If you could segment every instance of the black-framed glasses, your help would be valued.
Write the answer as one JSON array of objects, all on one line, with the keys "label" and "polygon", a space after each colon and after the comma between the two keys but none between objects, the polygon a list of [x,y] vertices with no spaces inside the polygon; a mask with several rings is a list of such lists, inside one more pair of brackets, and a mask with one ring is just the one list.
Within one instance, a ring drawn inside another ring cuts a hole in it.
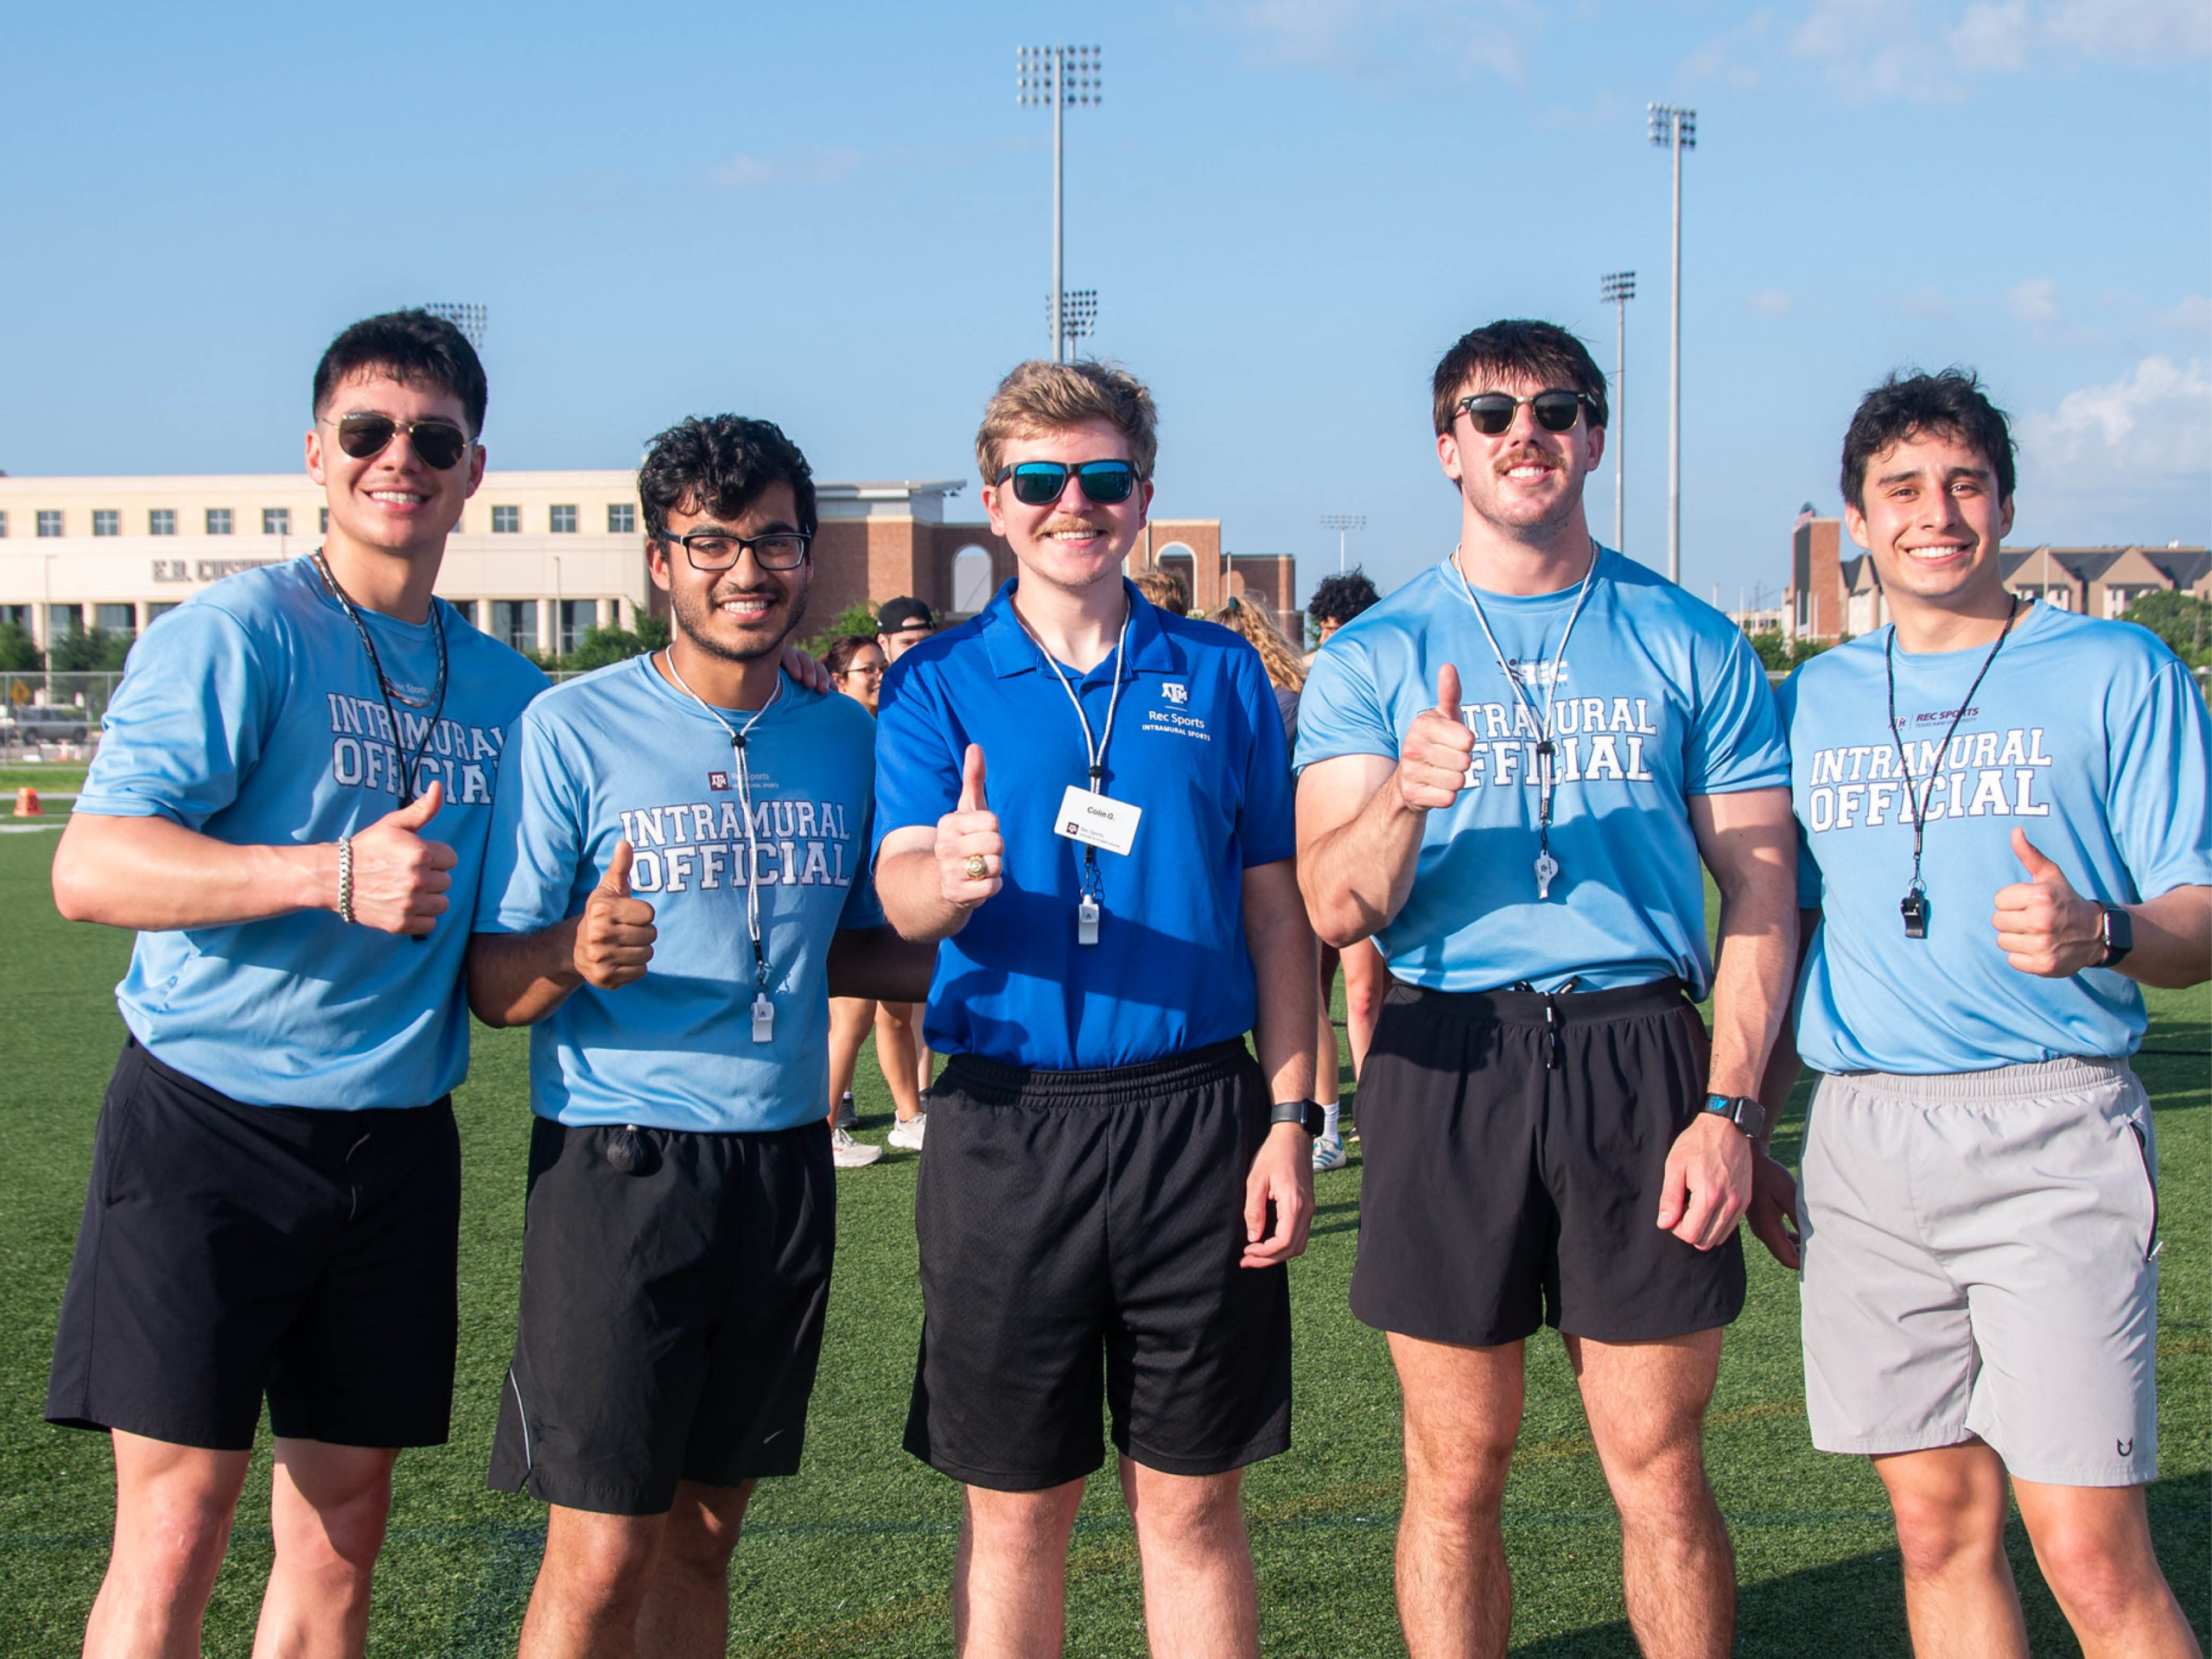
[{"label": "black-framed glasses", "polygon": [[1585,407],[1594,414],[1597,405],[1589,396],[1573,390],[1555,389],[1542,391],[1527,398],[1517,398],[1507,393],[1492,391],[1460,398],[1458,407],[1467,414],[1474,428],[1484,435],[1498,436],[1510,429],[1520,407],[1529,406],[1538,424],[1549,432],[1562,433],[1572,429]]},{"label": "black-framed glasses", "polygon": [[397,434],[404,431],[416,454],[434,470],[445,471],[454,467],[468,452],[472,441],[463,429],[452,422],[434,417],[404,423],[384,414],[363,411],[345,415],[335,423],[339,446],[345,454],[355,459],[368,460],[384,452]]},{"label": "black-framed glasses", "polygon": [[657,538],[666,543],[681,543],[692,568],[702,573],[721,573],[734,567],[744,552],[751,552],[758,567],[766,571],[795,569],[807,561],[812,536],[809,533],[775,529],[753,537],[740,537],[725,531],[696,531],[682,537],[663,532]]},{"label": "black-framed glasses", "polygon": [[1087,499],[1097,505],[1115,505],[1129,499],[1138,480],[1133,463],[1125,460],[1102,460],[1071,465],[1059,462],[1035,461],[1016,463],[1002,467],[994,482],[1002,484],[1011,478],[1014,497],[1027,505],[1049,505],[1060,499],[1071,474],[1077,478]]}]

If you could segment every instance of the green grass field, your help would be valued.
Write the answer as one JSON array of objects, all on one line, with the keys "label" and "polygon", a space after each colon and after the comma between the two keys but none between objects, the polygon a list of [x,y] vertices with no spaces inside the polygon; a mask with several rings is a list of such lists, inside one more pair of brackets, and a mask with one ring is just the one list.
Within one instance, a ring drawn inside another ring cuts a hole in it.
[{"label": "green grass field", "polygon": [[[127,959],[128,936],[60,922],[46,886],[53,833],[0,835],[0,1647],[7,1655],[73,1653],[104,1566],[113,1495],[105,1440],[40,1421],[54,1319],[84,1192],[94,1116],[123,1033],[110,993]],[[838,1271],[803,1476],[763,1487],[735,1560],[732,1653],[753,1656],[919,1655],[948,1651],[956,1490],[899,1449],[920,1316],[911,1226],[916,1159],[895,1152],[875,1167],[841,1175]],[[512,1342],[528,1120],[523,1034],[478,1031],[474,1072],[456,1100],[466,1152],[461,1352],[452,1444],[404,1458],[372,1624],[371,1651],[393,1656],[511,1654],[543,1540],[543,1508],[482,1486],[499,1388]],[[1396,1389],[1382,1340],[1346,1311],[1359,1185],[1354,1166],[1319,1178],[1313,1248],[1294,1268],[1298,1363],[1294,1449],[1251,1471],[1247,1488],[1268,1650],[1287,1655],[1382,1655],[1400,1651],[1391,1597],[1391,1548],[1400,1490]],[[1752,1656],[1892,1656],[1906,1651],[1894,1540],[1878,1483],[1864,1462],[1815,1453],[1805,1431],[1794,1285],[1754,1246],[1750,1306],[1729,1337],[1707,1443],[1713,1478],[1733,1532],[1742,1585],[1740,1651]],[[2206,1112],[2212,995],[2153,994],[2153,1027],[2140,1069],[2158,1105],[2165,1232],[2159,1359],[2164,1478],[2150,1498],[2163,1560],[2202,1638],[2212,1618],[2212,1427],[2208,1419],[2208,1250],[2212,1249],[2212,1113]],[[1529,1403],[1505,1516],[1516,1589],[1515,1650],[1550,1659],[1633,1653],[1620,1603],[1616,1525],[1558,1343],[1532,1343]],[[1131,1531],[1110,1480],[1087,1500],[1070,1569],[1070,1652],[1085,1656],[1144,1651]],[[209,1654],[246,1653],[268,1560],[266,1438],[207,1626]],[[2016,1525],[2012,1541],[2038,1654],[2075,1652]],[[871,1139],[888,1127],[889,1101],[867,1054],[857,1092]],[[1794,1156],[1796,1122],[1777,1147]]]}]

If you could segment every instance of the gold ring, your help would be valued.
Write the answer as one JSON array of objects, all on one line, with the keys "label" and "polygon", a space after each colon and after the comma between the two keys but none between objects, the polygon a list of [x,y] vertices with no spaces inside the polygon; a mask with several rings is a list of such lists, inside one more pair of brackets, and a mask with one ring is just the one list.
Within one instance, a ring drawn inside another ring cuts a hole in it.
[{"label": "gold ring", "polygon": [[979,880],[984,879],[988,873],[988,864],[986,857],[982,855],[970,855],[965,861],[964,871],[969,879]]}]

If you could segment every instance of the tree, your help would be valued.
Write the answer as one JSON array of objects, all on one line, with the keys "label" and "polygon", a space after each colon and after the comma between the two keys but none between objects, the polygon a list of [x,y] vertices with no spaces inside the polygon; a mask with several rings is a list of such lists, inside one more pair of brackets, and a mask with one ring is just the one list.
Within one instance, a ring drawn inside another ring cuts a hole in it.
[{"label": "tree", "polygon": [[54,641],[48,651],[46,666],[53,671],[117,671],[122,669],[135,636],[129,631],[111,632],[96,627],[89,631],[73,628]]},{"label": "tree", "polygon": [[35,641],[27,631],[18,624],[9,623],[0,626],[0,671],[15,672],[35,672],[43,668],[41,656]]},{"label": "tree", "polygon": [[1750,636],[1749,642],[1769,672],[1786,673],[1792,671],[1814,657],[1830,648],[1831,643],[1803,639],[1790,641],[1780,631],[1770,630]]},{"label": "tree", "polygon": [[597,625],[585,632],[574,651],[556,664],[563,670],[580,671],[595,669],[665,647],[670,640],[670,630],[666,621],[649,616],[640,616],[635,631]]},{"label": "tree", "polygon": [[2139,596],[2126,609],[2124,620],[2144,627],[2160,638],[2186,663],[2196,667],[2212,661],[2212,602],[2183,593],[2156,591]]},{"label": "tree", "polygon": [[842,636],[855,635],[874,638],[877,631],[875,614],[865,601],[856,602],[831,620],[824,629],[803,643],[802,649],[817,658],[824,658],[832,644]]}]

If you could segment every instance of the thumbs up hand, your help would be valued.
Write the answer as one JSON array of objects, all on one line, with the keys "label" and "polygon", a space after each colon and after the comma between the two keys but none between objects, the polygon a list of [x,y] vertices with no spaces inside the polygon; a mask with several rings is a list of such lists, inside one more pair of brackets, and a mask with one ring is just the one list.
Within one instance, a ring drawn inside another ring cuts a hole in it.
[{"label": "thumbs up hand", "polygon": [[434,781],[423,795],[408,806],[393,810],[352,837],[353,871],[352,905],[355,923],[388,932],[423,936],[448,907],[448,893],[457,857],[451,847],[420,835],[443,806],[442,783]]},{"label": "thumbs up hand", "polygon": [[1003,883],[1004,844],[997,817],[989,809],[986,795],[984,753],[979,745],[969,744],[964,753],[962,787],[956,810],[938,820],[935,849],[944,899],[961,911],[972,910],[1001,889]]},{"label": "thumbs up hand", "polygon": [[1421,811],[1450,806],[1464,786],[1474,747],[1474,735],[1463,719],[1459,677],[1454,665],[1446,663],[1438,672],[1438,707],[1422,711],[1414,721],[1402,742],[1395,781],[1406,807]]},{"label": "thumbs up hand", "polygon": [[2102,906],[2077,894],[2059,867],[2034,847],[2022,829],[2012,830],[2012,847],[2030,879],[1998,890],[1993,919],[1999,945],[2014,969],[2043,976],[2067,977],[2103,960]]},{"label": "thumbs up hand", "polygon": [[630,880],[635,855],[632,843],[625,838],[616,842],[607,871],[591,894],[577,920],[573,953],[575,969],[587,982],[603,989],[613,989],[645,976],[657,935],[652,906],[631,896]]}]

